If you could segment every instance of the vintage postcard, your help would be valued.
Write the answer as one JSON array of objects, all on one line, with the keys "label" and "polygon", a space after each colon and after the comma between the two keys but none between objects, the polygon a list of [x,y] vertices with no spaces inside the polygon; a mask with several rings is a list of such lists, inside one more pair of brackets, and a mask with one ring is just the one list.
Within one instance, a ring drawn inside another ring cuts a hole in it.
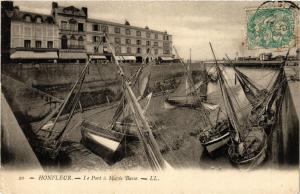
[{"label": "vintage postcard", "polygon": [[300,35],[299,14],[299,2],[287,1],[1,1],[1,162],[0,193],[42,193],[131,193],[217,193],[299,193],[299,101],[300,93],[299,70],[299,39]]}]

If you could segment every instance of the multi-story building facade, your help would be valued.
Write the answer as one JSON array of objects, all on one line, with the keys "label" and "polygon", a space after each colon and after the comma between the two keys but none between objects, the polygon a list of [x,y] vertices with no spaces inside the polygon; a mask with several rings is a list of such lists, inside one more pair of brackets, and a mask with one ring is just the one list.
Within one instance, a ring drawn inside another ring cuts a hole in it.
[{"label": "multi-story building facade", "polygon": [[18,7],[15,7],[11,18],[11,32],[10,51],[11,53],[10,58],[17,61],[19,60],[31,62],[38,61],[54,61],[58,59],[59,40],[58,37],[58,27],[54,19],[51,15],[45,15],[27,12],[20,11]]},{"label": "multi-story building facade", "polygon": [[87,12],[87,8],[83,7],[79,9],[73,6],[68,7],[64,7],[60,6],[56,2],[52,2],[52,15],[55,19],[59,27],[59,37],[60,41],[59,48],[59,60],[66,62],[84,62],[87,58],[85,45],[86,39],[86,34],[85,30],[86,28]]},{"label": "multi-story building facade", "polygon": [[[104,40],[110,42],[118,59],[120,60],[141,62],[147,55],[154,58],[159,59],[163,59],[167,60],[172,58],[172,36],[165,32],[158,31],[150,29],[147,27],[143,28],[131,26],[127,20],[124,24],[115,23],[96,19],[87,19],[87,53],[91,58],[98,59],[102,59],[105,57],[109,57],[109,53],[107,45],[103,44],[99,44],[99,42]],[[108,35],[109,40],[105,40],[104,33]]]},{"label": "multi-story building facade", "polygon": [[[122,24],[101,20],[88,18],[88,9],[85,7],[77,8],[73,6],[66,7],[60,6],[54,1],[52,5],[51,15],[47,15],[21,11],[16,6],[13,12],[11,19],[11,34],[10,43],[11,53],[10,57],[14,60],[26,60],[41,59],[45,61],[72,62],[84,62],[88,59],[92,59],[93,61],[112,60],[112,53],[107,43],[110,42],[118,60],[136,62],[141,62],[145,59],[150,57],[162,61],[167,61],[172,59],[172,36],[166,32],[154,30],[147,27],[143,28],[139,27],[131,26],[128,21]],[[108,40],[104,37],[106,33]]]}]

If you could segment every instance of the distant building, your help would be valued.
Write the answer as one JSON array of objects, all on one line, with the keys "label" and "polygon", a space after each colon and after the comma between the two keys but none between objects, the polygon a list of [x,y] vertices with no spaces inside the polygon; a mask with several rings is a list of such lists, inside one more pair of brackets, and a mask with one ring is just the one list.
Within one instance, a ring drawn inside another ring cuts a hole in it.
[{"label": "distant building", "polygon": [[[158,62],[171,61],[173,56],[172,53],[172,36],[165,31],[159,31],[151,29],[147,26],[143,28],[139,27],[131,26],[128,21],[122,24],[101,20],[88,18],[88,9],[85,7],[77,8],[73,6],[64,7],[55,2],[52,3],[51,15],[39,14],[30,12],[20,11],[18,7],[14,7],[12,2],[6,4],[2,2],[6,14],[2,14],[2,18],[6,26],[10,26],[7,32],[10,36],[7,36],[6,41],[2,37],[2,54],[5,54],[5,50],[8,50],[6,59],[10,57],[14,62],[52,62],[56,61],[66,63],[82,63],[90,59],[96,62],[103,60],[112,60],[112,54],[110,49],[104,36],[104,32],[108,35],[112,48],[116,55],[118,60],[126,62],[135,62],[139,63],[148,59],[147,54]],[[98,47],[100,40],[105,42]]]},{"label": "distant building", "polygon": [[272,58],[272,53],[261,53],[260,55],[259,53],[259,58],[261,61],[265,61],[273,59]]}]

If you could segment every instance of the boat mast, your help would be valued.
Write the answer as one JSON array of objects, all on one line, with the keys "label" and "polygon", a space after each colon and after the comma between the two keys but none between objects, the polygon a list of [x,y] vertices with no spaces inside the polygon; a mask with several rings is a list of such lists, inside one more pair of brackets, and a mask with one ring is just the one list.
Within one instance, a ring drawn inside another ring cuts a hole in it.
[{"label": "boat mast", "polygon": [[[165,168],[166,166],[165,160],[164,160],[157,143],[153,135],[150,127],[143,113],[143,111],[136,97],[131,88],[130,83],[126,78],[123,70],[118,61],[116,58],[114,51],[111,46],[109,42],[109,40],[106,34],[105,33],[106,40],[107,38],[108,45],[115,60],[115,63],[119,70],[119,73],[124,81],[124,85],[130,100],[130,107],[135,116],[134,117],[136,121],[138,131],[145,151],[148,157],[148,161],[153,170],[161,170]],[[143,128],[144,129],[141,129],[140,124],[142,124]],[[139,120],[137,119],[137,115],[141,119]]]},{"label": "boat mast", "polygon": [[[186,68],[186,82],[189,82],[190,84],[191,85],[187,87],[191,90],[191,86],[193,90],[193,91],[197,93],[196,94],[200,101],[201,97],[198,94],[196,90],[196,88],[192,80],[192,78],[189,73],[190,69],[189,70],[189,65],[184,63],[182,59],[178,53],[176,48],[173,46],[174,49],[177,56],[180,60],[181,64]],[[213,126],[213,125],[209,117],[206,113],[207,112],[204,112],[205,117],[204,118],[206,122],[207,120],[209,124],[212,128]],[[201,102],[200,105],[200,107],[201,105],[203,109],[204,108]],[[187,90],[186,92],[186,97],[187,95]],[[191,62],[191,58],[190,56],[190,60]]]},{"label": "boat mast", "polygon": [[233,108],[233,104],[231,98],[229,97],[229,93],[225,85],[225,80],[222,72],[217,61],[213,48],[210,42],[209,43],[215,62],[216,66],[216,68],[219,78],[219,82],[222,93],[225,106],[226,110],[227,116],[235,131],[235,136],[234,140],[238,142],[242,141],[241,140],[239,130],[240,132],[240,126],[236,113]]}]

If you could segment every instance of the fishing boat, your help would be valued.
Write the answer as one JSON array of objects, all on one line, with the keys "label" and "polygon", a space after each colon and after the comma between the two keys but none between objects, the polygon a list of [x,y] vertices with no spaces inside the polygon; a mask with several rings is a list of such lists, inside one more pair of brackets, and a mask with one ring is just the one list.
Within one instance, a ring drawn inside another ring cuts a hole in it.
[{"label": "fishing boat", "polygon": [[229,93],[229,85],[224,77],[223,73],[220,68],[216,59],[214,51],[210,42],[210,47],[214,58],[219,78],[219,83],[221,90],[229,124],[230,128],[230,139],[231,141],[228,150],[228,156],[231,162],[235,165],[242,167],[252,168],[257,166],[261,164],[265,160],[266,156],[267,144],[267,136],[263,126],[254,125],[250,122],[246,122],[241,125],[234,106],[232,98],[235,95]]},{"label": "fishing boat", "polygon": [[[201,107],[204,108],[201,112],[204,119],[205,123],[209,123],[205,129],[201,130],[199,136],[199,140],[201,144],[211,157],[213,157],[215,152],[220,149],[227,145],[228,141],[230,140],[229,125],[228,121],[226,120],[219,120],[221,109],[219,105],[215,105],[204,103],[206,102],[201,102]],[[215,122],[211,122],[209,117],[206,113],[207,109],[211,115],[212,111],[216,110],[218,107],[218,110]]]},{"label": "fishing boat", "polygon": [[214,124],[216,125],[211,127],[211,126],[207,129],[201,131],[200,133],[199,140],[201,144],[209,154],[211,156],[213,156],[213,153],[217,150],[221,148],[225,145],[227,144],[230,139],[229,126],[227,121],[221,121]]},{"label": "fishing boat", "polygon": [[42,155],[42,157],[47,157],[55,160],[59,154],[61,150],[61,146],[65,136],[65,133],[72,118],[74,114],[76,109],[79,105],[80,91],[82,87],[89,64],[89,60],[80,73],[79,77],[66,97],[49,115],[39,122],[33,123],[32,126],[34,137],[30,140],[34,150],[38,153]]},{"label": "fishing boat", "polygon": [[204,99],[205,99],[205,96],[200,96],[199,91],[200,87],[205,83],[202,81],[197,82],[199,83],[194,84],[191,74],[190,69],[190,64],[185,64],[181,58],[179,56],[174,46],[174,49],[181,63],[185,68],[185,72],[183,77],[179,85],[175,91],[173,93],[166,97],[164,101],[164,108],[167,109],[171,109],[179,107],[187,107],[194,108],[199,107],[200,102]]},{"label": "fishing boat", "polygon": [[284,72],[284,67],[288,57],[289,51],[288,51],[286,55],[285,59],[279,69],[279,72],[273,84],[270,88],[270,89],[263,92],[263,95],[257,97],[257,101],[256,103],[252,103],[253,106],[249,116],[249,122],[250,122],[257,125],[264,126],[265,132],[269,135],[274,127],[275,122],[277,118],[276,117],[282,96],[281,94],[285,92],[284,91],[286,87],[286,78]]},{"label": "fishing boat", "polygon": [[[87,147],[107,161],[111,161],[111,158],[116,154],[115,152],[120,150],[125,145],[121,143],[126,136],[126,141],[134,140],[138,140],[138,133],[136,124],[134,124],[133,116],[130,111],[130,108],[128,102],[124,93],[123,94],[117,108],[116,109],[109,125],[105,127],[99,125],[99,124],[85,120],[81,124],[81,130],[82,138],[81,142]],[[135,93],[135,94],[139,95],[138,100],[141,106],[144,114],[145,113],[149,105],[152,95],[151,93],[144,97],[146,87],[150,78],[150,71],[151,65],[145,65],[140,67],[140,68],[132,78],[133,80],[131,84]]]},{"label": "fishing boat", "polygon": [[[139,98],[137,98],[131,86],[130,79],[126,78],[122,68],[117,60],[114,61],[116,65],[122,78],[122,85],[124,89],[123,95],[124,101],[129,107],[133,116],[138,134],[138,137],[141,142],[148,161],[150,166],[154,170],[161,170],[167,168],[169,165],[163,158],[156,141],[153,136],[151,128],[144,114],[144,110],[139,102]],[[110,131],[107,137],[106,135],[105,141],[108,139],[115,143],[108,143],[105,145],[110,145],[109,149],[113,150],[117,150],[119,146],[118,142],[121,140],[122,136],[116,135],[119,134],[115,132],[110,133],[114,129],[104,131],[98,128],[92,130],[93,126],[84,125],[89,127],[87,128],[82,128],[82,139],[85,145],[89,145],[89,148],[93,151],[103,148],[104,134],[107,134],[106,131]],[[109,43],[108,44],[113,56],[115,60],[116,58],[114,51]],[[108,138],[108,136],[119,136],[116,138]],[[105,35],[107,40],[110,39]],[[92,142],[92,145],[87,144]],[[98,131],[99,133],[94,132]],[[93,134],[93,136],[90,135]]]}]

